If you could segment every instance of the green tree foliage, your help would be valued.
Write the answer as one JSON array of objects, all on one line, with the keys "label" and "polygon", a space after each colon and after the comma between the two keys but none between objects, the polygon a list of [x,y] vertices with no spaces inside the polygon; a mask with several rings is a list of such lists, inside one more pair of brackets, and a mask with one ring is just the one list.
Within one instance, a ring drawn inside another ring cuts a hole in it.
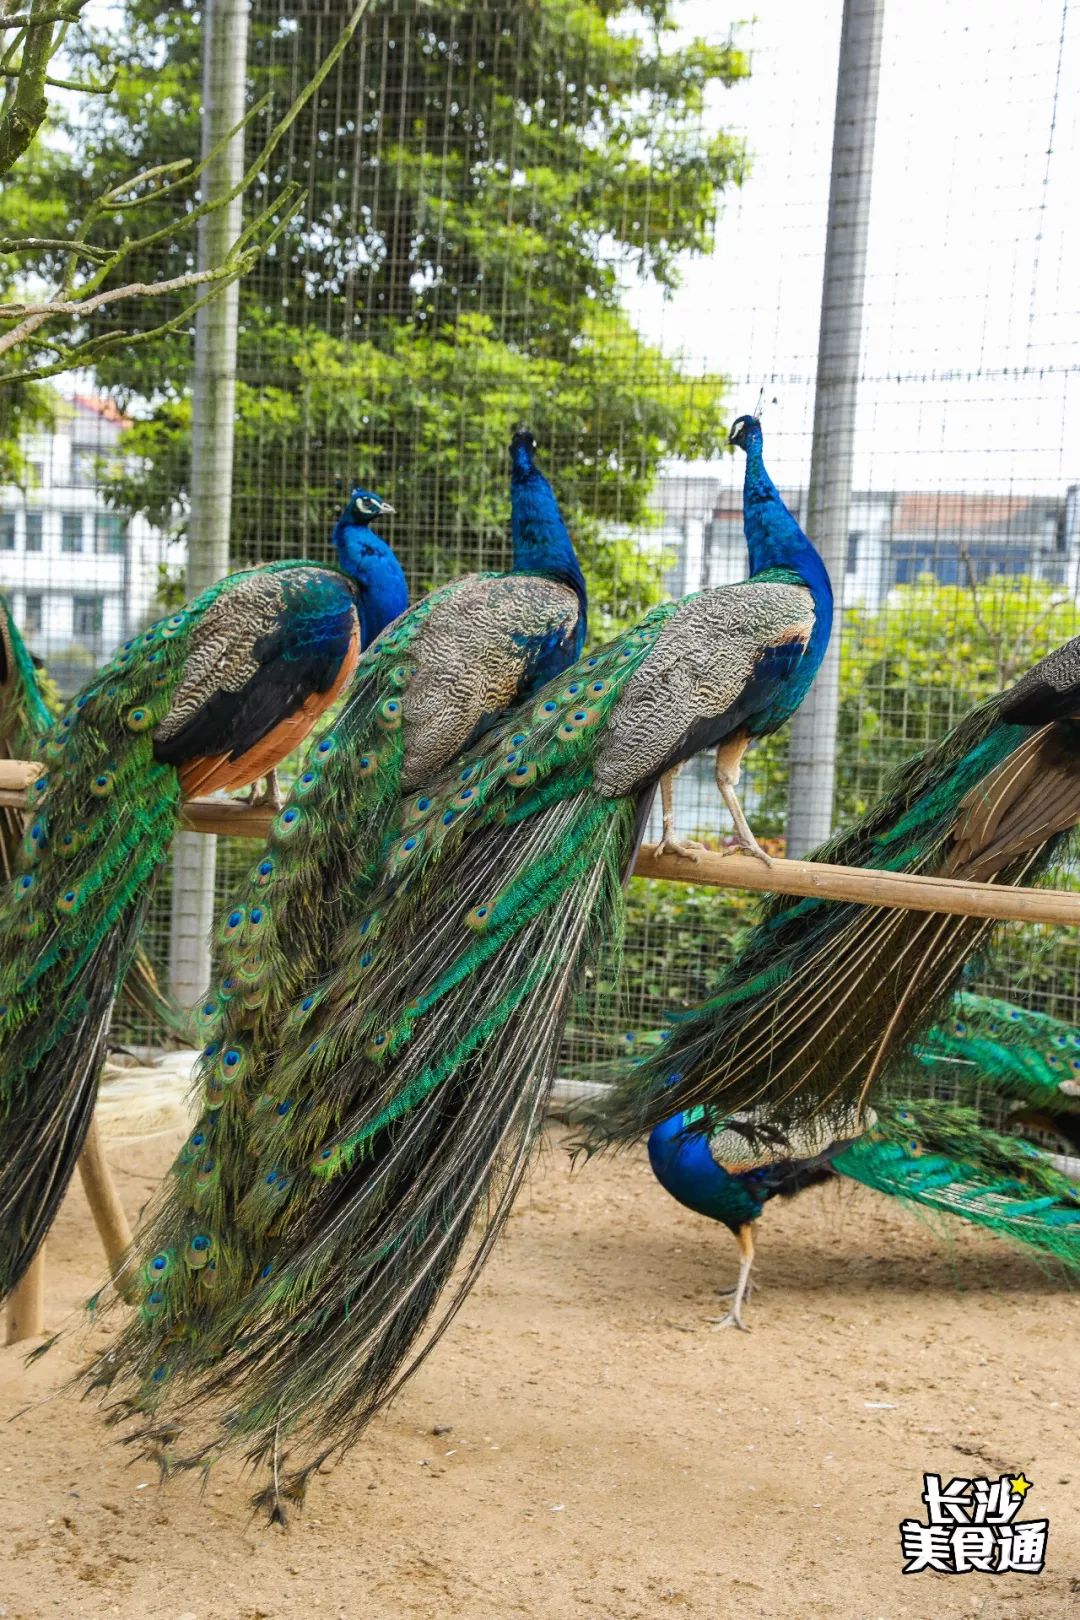
[{"label": "green tree foliage", "polygon": [[[292,178],[307,186],[307,204],[242,289],[234,548],[238,560],[321,550],[341,485],[359,479],[391,495],[400,513],[390,533],[420,588],[464,567],[506,559],[505,446],[510,429],[525,420],[536,432],[584,550],[603,614],[616,623],[660,594],[661,560],[623,572],[631,550],[598,541],[607,524],[640,524],[657,467],[665,457],[710,455],[723,441],[722,378],[691,375],[638,337],[621,306],[627,277],[646,276],[675,291],[680,254],[707,249],[721,189],[742,180],[742,147],[705,117],[708,99],[747,71],[735,47],[674,41],[672,0],[435,0],[377,0],[349,51],[277,151],[252,210]],[[199,12],[192,0],[165,9],[151,0],[128,0],[126,30],[84,31],[80,65],[89,71],[108,61],[121,72],[107,115],[74,131],[74,152],[58,183],[73,218],[111,174],[198,153]],[[191,345],[185,333],[103,361],[98,377],[144,419],[130,439],[143,464],[114,492],[119,502],[159,520],[185,491]],[[341,0],[291,6],[254,0],[249,95],[272,100],[248,131],[249,148],[320,60],[340,23]],[[183,273],[190,248],[163,242],[150,263],[128,262],[133,279]],[[103,310],[92,332],[119,318]]]}]

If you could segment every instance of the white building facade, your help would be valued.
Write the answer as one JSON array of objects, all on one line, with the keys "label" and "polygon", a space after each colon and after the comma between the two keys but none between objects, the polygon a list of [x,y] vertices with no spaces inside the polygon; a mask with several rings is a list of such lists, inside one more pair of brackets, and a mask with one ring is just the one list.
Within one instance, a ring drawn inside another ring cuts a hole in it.
[{"label": "white building facade", "polygon": [[109,508],[101,494],[106,470],[121,458],[126,422],[111,401],[80,395],[59,400],[52,428],[30,434],[23,442],[26,487],[0,486],[0,586],[32,651],[43,660],[65,693],[77,688],[114,648],[153,617],[160,565],[166,561],[168,541],[141,516],[130,518]]}]

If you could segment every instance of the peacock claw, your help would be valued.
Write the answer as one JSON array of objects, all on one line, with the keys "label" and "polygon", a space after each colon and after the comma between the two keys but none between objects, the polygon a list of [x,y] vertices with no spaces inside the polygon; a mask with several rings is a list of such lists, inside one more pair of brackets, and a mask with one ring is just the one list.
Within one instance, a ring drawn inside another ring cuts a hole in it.
[{"label": "peacock claw", "polygon": [[253,783],[244,800],[249,808],[268,808],[276,811],[282,808],[282,801],[276,769],[272,769],[265,777]]},{"label": "peacock claw", "polygon": [[752,1330],[742,1321],[738,1308],[734,1308],[722,1318],[708,1317],[704,1320],[713,1325],[713,1331],[719,1331],[725,1328],[734,1327],[743,1332],[748,1332]]},{"label": "peacock claw", "polygon": [[694,862],[699,862],[701,852],[707,851],[708,846],[697,840],[681,840],[673,834],[664,834],[655,847],[655,853],[658,857],[670,853]]},{"label": "peacock claw", "polygon": [[770,869],[774,864],[773,858],[762,848],[754,836],[750,834],[749,838],[744,838],[736,834],[737,847],[745,853],[761,860]]}]

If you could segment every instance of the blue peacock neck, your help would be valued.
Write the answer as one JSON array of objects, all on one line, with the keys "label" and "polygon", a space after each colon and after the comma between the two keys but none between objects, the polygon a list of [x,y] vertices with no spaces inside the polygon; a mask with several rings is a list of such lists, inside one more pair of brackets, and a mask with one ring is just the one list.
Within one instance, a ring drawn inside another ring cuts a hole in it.
[{"label": "blue peacock neck", "polygon": [[748,550],[751,578],[778,571],[794,576],[810,590],[814,602],[815,618],[806,656],[815,670],[823,656],[830,636],[833,614],[833,592],[825,564],[781,498],[764,465],[761,434],[759,429],[750,431],[747,438],[743,497],[744,527]]},{"label": "blue peacock neck", "polygon": [[552,489],[523,446],[514,448],[511,458],[511,522],[514,571],[541,573],[572,589],[577,596],[580,608],[576,637],[578,649],[583,645],[586,632],[586,587],[573,544]]},{"label": "blue peacock neck", "polygon": [[361,645],[367,647],[386,626],[407,609],[409,602],[407,581],[392,548],[365,523],[342,518],[335,527],[333,538],[341,569],[358,585],[357,609],[361,630]]}]

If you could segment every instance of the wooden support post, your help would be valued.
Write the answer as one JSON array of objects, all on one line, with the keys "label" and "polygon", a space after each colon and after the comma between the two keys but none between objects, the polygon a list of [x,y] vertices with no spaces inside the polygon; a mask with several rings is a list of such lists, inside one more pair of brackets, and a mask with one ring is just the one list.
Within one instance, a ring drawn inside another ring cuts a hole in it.
[{"label": "wooden support post", "polygon": [[125,1259],[132,1240],[132,1233],[112,1179],[95,1119],[91,1122],[78,1163],[83,1189],[110,1267],[115,1272]]},{"label": "wooden support post", "polygon": [[45,1246],[43,1242],[21,1280],[7,1300],[5,1344],[10,1345],[43,1335],[44,1327]]}]

